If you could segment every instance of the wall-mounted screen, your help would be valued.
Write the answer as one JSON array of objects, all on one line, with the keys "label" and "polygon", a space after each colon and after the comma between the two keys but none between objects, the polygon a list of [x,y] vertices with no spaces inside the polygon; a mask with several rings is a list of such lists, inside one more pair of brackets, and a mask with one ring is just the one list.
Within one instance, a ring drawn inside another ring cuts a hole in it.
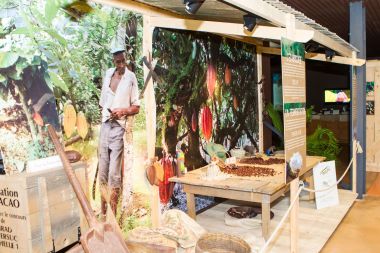
[{"label": "wall-mounted screen", "polygon": [[350,90],[338,89],[327,89],[329,90],[325,90],[324,101],[326,103],[349,103],[350,101]]}]

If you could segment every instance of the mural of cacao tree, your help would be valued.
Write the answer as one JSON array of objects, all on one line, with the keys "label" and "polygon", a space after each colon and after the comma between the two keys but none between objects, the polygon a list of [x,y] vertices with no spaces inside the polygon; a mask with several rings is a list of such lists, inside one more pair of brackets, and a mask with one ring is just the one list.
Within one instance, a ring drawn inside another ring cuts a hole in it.
[{"label": "mural of cacao tree", "polygon": [[[128,53],[133,56],[132,61],[138,58],[141,50],[141,37],[136,30],[142,19],[139,15],[91,3],[91,6],[85,1],[63,0],[21,0],[16,2],[7,0],[0,4],[4,9],[0,8],[0,101],[5,101],[9,106],[2,111],[4,115],[0,114],[0,126],[6,126],[3,130],[11,136],[19,136],[24,150],[28,157],[24,156],[18,160],[40,158],[50,154],[51,144],[45,143],[43,123],[50,123],[60,129],[56,109],[60,115],[67,101],[74,105],[75,109],[84,113],[89,123],[96,124],[100,122],[100,113],[98,103],[102,77],[105,71],[111,64],[110,43],[116,32],[119,23],[133,23],[126,26],[129,30],[126,37]],[[139,83],[143,82],[141,66],[137,71]],[[85,10],[91,12],[84,16],[80,12]],[[21,128],[25,136],[17,134]],[[48,115],[54,111],[56,115]],[[53,110],[46,110],[49,106]]]},{"label": "mural of cacao tree", "polygon": [[209,134],[210,129],[200,122],[206,122],[203,108],[210,107],[212,116],[211,122],[214,126],[212,139],[216,143],[223,143],[226,137],[230,137],[232,149],[244,132],[256,146],[255,134],[257,130],[257,94],[255,52],[254,47],[235,41],[205,33],[183,32],[164,29],[155,29],[153,41],[154,57],[159,61],[156,70],[164,82],[156,84],[157,119],[157,140],[163,143],[169,153],[175,156],[176,146],[183,138],[187,138],[188,150],[185,154],[185,165],[189,170],[200,167],[205,164],[200,153],[200,145]]}]

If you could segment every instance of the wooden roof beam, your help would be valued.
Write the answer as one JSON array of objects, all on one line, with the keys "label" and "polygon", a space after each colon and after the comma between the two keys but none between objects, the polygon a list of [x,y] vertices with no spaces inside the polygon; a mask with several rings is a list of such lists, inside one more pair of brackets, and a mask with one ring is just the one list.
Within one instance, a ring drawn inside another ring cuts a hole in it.
[{"label": "wooden roof beam", "polygon": [[[187,30],[205,32],[223,34],[256,38],[277,40],[281,40],[281,37],[285,37],[286,33],[286,29],[284,28],[257,25],[253,31],[249,32],[244,29],[242,24],[221,22],[209,21],[196,20],[176,18],[158,17],[152,17],[151,22],[152,26],[160,27],[165,28]],[[310,40],[313,36],[313,32],[304,30],[297,30],[296,37],[297,41],[306,42]]]},{"label": "wooden roof beam", "polygon": [[169,17],[174,18],[178,18],[178,17],[182,18],[182,16],[173,12],[169,11],[159,8],[146,4],[131,0],[90,0],[93,2],[104,5],[108,5],[113,7],[122,9],[134,12],[143,14],[149,16]]},{"label": "wooden roof beam", "polygon": [[[314,60],[328,62],[334,63],[341,64],[356,66],[360,66],[364,65],[366,61],[363,59],[352,57],[334,56],[331,60],[327,60],[325,54],[315,53],[305,53],[305,58],[309,60]],[[279,48],[262,47],[258,46],[257,48],[257,52],[262,52],[260,53],[266,54],[281,55],[281,49]]]}]

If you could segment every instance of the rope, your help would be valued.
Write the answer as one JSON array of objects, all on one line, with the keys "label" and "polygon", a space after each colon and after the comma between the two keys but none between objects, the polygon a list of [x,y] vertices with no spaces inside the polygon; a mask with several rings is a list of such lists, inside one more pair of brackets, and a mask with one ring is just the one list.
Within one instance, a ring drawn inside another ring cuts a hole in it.
[{"label": "rope", "polygon": [[[351,160],[345,171],[337,182],[326,188],[320,189],[321,190],[316,190],[304,187],[303,186],[303,190],[307,191],[308,192],[320,192],[327,191],[338,185],[343,179],[345,175],[346,175],[349,170],[351,165],[352,165],[353,161],[353,159],[351,159]],[[303,182],[302,183],[303,185]]]},{"label": "rope", "polygon": [[302,192],[303,186],[300,186],[300,187],[297,192],[296,197],[291,204],[287,210],[277,226],[269,238],[266,242],[264,246],[261,248],[260,253],[264,253],[267,248],[278,232],[279,230],[282,226],[289,214],[296,202],[298,201],[301,190]]},{"label": "rope", "polygon": [[[344,173],[343,174],[336,183],[326,188],[318,190],[311,189],[305,187],[303,182],[301,180],[300,182],[300,186],[297,192],[295,199],[294,199],[282,218],[277,226],[269,238],[259,252],[260,253],[264,253],[276,235],[288,216],[289,216],[290,212],[295,204],[299,199],[299,196],[302,190],[304,190],[310,192],[321,192],[329,190],[334,187],[338,185],[343,179],[349,170],[353,162],[353,158],[352,157]],[[358,150],[360,145],[356,145],[356,147],[355,154]]]}]

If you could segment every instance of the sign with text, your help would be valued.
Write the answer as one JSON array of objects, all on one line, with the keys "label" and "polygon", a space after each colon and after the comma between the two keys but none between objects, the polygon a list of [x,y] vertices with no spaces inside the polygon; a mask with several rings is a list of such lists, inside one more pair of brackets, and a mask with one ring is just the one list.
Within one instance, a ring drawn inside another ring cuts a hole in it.
[{"label": "sign with text", "polygon": [[[321,209],[327,207],[334,206],[339,204],[339,198],[338,194],[337,185],[333,186],[336,182],[336,176],[335,161],[330,161],[328,162],[323,162],[319,164],[313,168],[313,173],[315,190],[317,190],[316,195],[316,203],[317,209]],[[325,191],[320,191],[325,189],[329,189]]]},{"label": "sign with text", "polygon": [[16,182],[2,182],[0,189],[0,252],[5,253],[28,252],[28,239],[31,235],[28,235],[28,225],[27,216],[25,215],[25,211],[27,208],[26,190],[21,191]]},{"label": "sign with text", "polygon": [[286,183],[297,177],[300,171],[305,168],[306,158],[306,91],[305,86],[306,82],[305,73],[305,53],[304,44],[292,41],[282,37],[281,44],[282,81],[283,95],[284,131],[284,141],[286,165]]}]

